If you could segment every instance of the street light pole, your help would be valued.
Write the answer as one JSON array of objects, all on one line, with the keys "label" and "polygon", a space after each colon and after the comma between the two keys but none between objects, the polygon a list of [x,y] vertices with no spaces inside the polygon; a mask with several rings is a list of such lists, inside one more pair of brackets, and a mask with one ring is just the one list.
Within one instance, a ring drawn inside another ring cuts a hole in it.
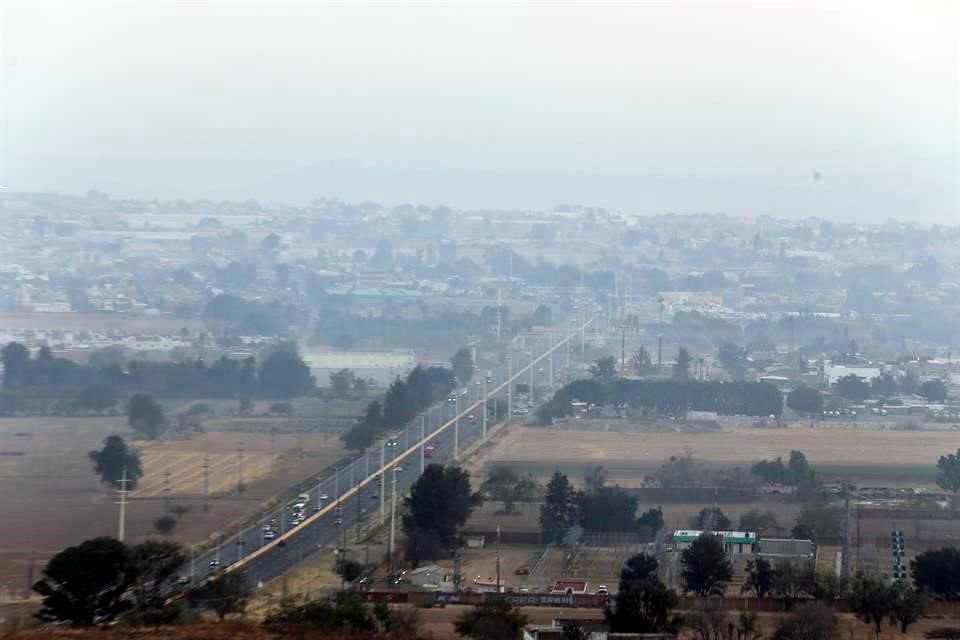
[{"label": "street light pole", "polygon": [[420,473],[423,474],[425,467],[425,424],[426,416],[424,413],[421,417],[419,426],[420,456]]},{"label": "street light pole", "polygon": [[484,374],[483,385],[483,396],[482,419],[482,441],[485,442],[487,438],[487,417],[488,405],[487,378]]},{"label": "street light pole", "polygon": [[459,395],[457,395],[455,399],[454,434],[454,448],[453,457],[455,463],[459,456],[459,426],[460,422],[459,401]]},{"label": "street light pole", "polygon": [[382,521],[385,515],[385,484],[383,472],[383,468],[385,464],[385,441],[382,439],[380,450],[381,455],[380,458],[379,486],[380,502],[380,521]]},{"label": "street light pole", "polygon": [[127,484],[132,481],[127,478],[127,468],[124,466],[122,470],[122,476],[119,481],[120,487],[119,492],[120,496],[118,504],[120,508],[119,511],[118,534],[117,538],[119,542],[124,542],[125,532],[126,507],[127,503],[126,495],[128,491]]},{"label": "street light pole", "polygon": [[397,469],[395,466],[392,473],[392,485],[391,506],[390,521],[389,544],[389,556],[388,560],[389,572],[392,573],[394,552],[395,548],[395,526],[396,504]]},{"label": "street light pole", "polygon": [[508,407],[507,415],[505,419],[505,423],[508,423],[512,418],[513,386],[512,377],[513,379],[512,368],[512,359],[508,353],[507,359],[508,367],[507,392],[507,399]]}]

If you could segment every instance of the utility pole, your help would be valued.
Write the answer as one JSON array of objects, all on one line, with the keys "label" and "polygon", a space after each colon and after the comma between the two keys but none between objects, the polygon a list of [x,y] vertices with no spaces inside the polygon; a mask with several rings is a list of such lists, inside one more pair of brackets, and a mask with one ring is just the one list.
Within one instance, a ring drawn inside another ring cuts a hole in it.
[{"label": "utility pole", "polygon": [[127,478],[127,468],[123,467],[122,472],[122,476],[118,483],[120,484],[119,495],[119,510],[118,533],[117,537],[118,541],[123,542],[125,537],[125,522],[127,501],[126,496],[128,492],[127,488],[127,484],[133,481]]},{"label": "utility pole", "polygon": [[501,547],[500,524],[498,520],[496,532],[497,534],[497,544],[496,567],[496,592],[499,596],[501,592]]},{"label": "utility pole", "polygon": [[205,454],[203,460],[203,487],[204,499],[203,508],[204,512],[209,511],[209,479],[210,463],[209,454]]},{"label": "utility pole", "polygon": [[620,325],[621,331],[621,377],[625,377],[626,375],[625,343],[626,330],[629,326],[625,324]]},{"label": "utility pole", "polygon": [[549,384],[552,385],[554,380],[554,353],[553,346],[551,346],[549,356],[548,362],[549,378]]},{"label": "utility pole", "polygon": [[[498,288],[497,295],[497,342],[499,343],[501,340],[502,319],[501,315],[502,297],[502,293],[500,288]],[[512,263],[512,257],[511,259],[511,265]]]},{"label": "utility pole", "polygon": [[397,468],[398,467],[394,467],[392,473],[392,483],[391,506],[390,520],[389,541],[389,556],[388,561],[389,573],[392,573],[393,567],[393,560],[395,548],[395,526],[396,504]]},{"label": "utility pole", "polygon": [[531,406],[534,404],[534,356],[532,348],[530,354],[529,375],[529,402]]},{"label": "utility pole", "polygon": [[843,485],[845,515],[844,520],[842,545],[841,550],[841,569],[840,574],[841,578],[848,578],[850,574],[850,547],[849,540],[851,532],[851,528],[850,493],[853,487],[845,481]]},{"label": "utility pole", "polygon": [[237,450],[238,454],[237,462],[238,460],[237,475],[237,489],[238,493],[242,493],[244,491],[243,476],[244,443],[243,441],[239,441]]}]

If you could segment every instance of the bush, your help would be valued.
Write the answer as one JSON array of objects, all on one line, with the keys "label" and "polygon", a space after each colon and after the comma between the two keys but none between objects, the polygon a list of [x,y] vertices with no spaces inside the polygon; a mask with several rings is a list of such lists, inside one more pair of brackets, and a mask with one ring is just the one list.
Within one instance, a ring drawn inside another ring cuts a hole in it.
[{"label": "bush", "polygon": [[274,402],[269,407],[269,413],[289,416],[293,415],[294,411],[292,404],[288,402]]},{"label": "bush", "polygon": [[170,515],[162,515],[154,520],[153,525],[156,530],[162,534],[169,534],[175,527],[178,522],[176,518]]}]

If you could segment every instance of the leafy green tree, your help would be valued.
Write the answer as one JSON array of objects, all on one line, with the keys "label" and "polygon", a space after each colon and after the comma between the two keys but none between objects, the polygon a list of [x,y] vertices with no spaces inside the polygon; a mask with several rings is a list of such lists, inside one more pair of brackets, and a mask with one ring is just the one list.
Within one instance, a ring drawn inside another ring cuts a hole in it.
[{"label": "leafy green tree", "polygon": [[577,523],[577,515],[578,509],[576,492],[569,482],[567,476],[557,471],[553,475],[547,485],[543,503],[540,510],[540,521],[544,542],[558,544],[562,542],[570,528]]},{"label": "leafy green tree", "polygon": [[721,366],[736,380],[742,380],[745,376],[748,368],[749,360],[747,350],[733,343],[727,342],[719,346],[718,356],[718,360]]},{"label": "leafy green tree", "polygon": [[411,392],[407,383],[398,377],[389,387],[384,399],[382,418],[382,424],[388,428],[398,428],[405,424],[415,415],[417,404],[414,396]]},{"label": "leafy green tree", "polygon": [[616,362],[614,356],[608,356],[597,360],[589,369],[591,376],[596,380],[605,384],[612,382],[617,377],[616,366]]},{"label": "leafy green tree", "polygon": [[133,490],[143,474],[140,458],[136,450],[130,449],[122,437],[114,435],[104,438],[104,447],[98,451],[90,451],[88,456],[94,465],[94,472],[100,476],[103,483],[113,485],[122,479],[125,469],[127,481],[130,481],[126,488]]},{"label": "leafy green tree", "polygon": [[329,374],[330,387],[335,397],[342,398],[347,396],[355,382],[356,377],[352,370],[348,369],[343,369]]},{"label": "leafy green tree", "polygon": [[452,371],[461,384],[468,384],[473,375],[475,365],[470,349],[464,348],[460,348],[451,358]]},{"label": "leafy green tree", "polygon": [[921,384],[917,391],[917,393],[925,398],[930,402],[934,402],[941,403],[946,401],[947,393],[947,388],[943,381],[939,380],[928,380]]},{"label": "leafy green tree", "polygon": [[637,498],[628,494],[618,486],[601,486],[591,491],[583,491],[578,495],[579,511],[579,524],[585,529],[595,531],[633,531],[637,525],[634,516],[637,509]]},{"label": "leafy green tree", "polygon": [[37,616],[42,620],[68,623],[79,626],[91,625],[96,622],[108,622],[130,607],[123,595],[131,585],[133,577],[128,551],[124,544],[112,538],[101,537],[85,541],[79,545],[67,548],[52,557],[44,569],[43,577],[31,587],[44,598],[42,607]]},{"label": "leafy green tree", "polygon": [[128,423],[140,436],[149,439],[155,439],[161,435],[166,428],[167,422],[163,407],[155,401],[151,394],[134,394],[129,400],[127,409]]},{"label": "leafy green tree", "polygon": [[165,514],[158,517],[153,521],[153,525],[156,531],[165,535],[171,533],[176,526],[177,522],[178,522],[176,518],[170,515]]},{"label": "leafy green tree", "polygon": [[910,625],[916,622],[924,615],[927,605],[927,598],[922,592],[900,581],[896,581],[889,587],[890,605],[889,620],[891,625],[899,626],[901,633],[906,633]]},{"label": "leafy green tree", "polygon": [[799,486],[804,483],[809,481],[813,473],[805,456],[801,451],[791,450],[787,468],[789,472],[790,484],[794,486]]},{"label": "leafy green tree", "polygon": [[417,532],[431,534],[441,548],[449,549],[460,529],[474,508],[482,504],[482,496],[471,491],[469,472],[457,467],[446,467],[431,463],[412,486],[409,497],[404,500],[408,512],[402,518],[403,530],[408,533]]},{"label": "leafy green tree", "polygon": [[751,468],[751,474],[761,479],[771,485],[782,484],[789,484],[789,478],[786,466],[783,463],[782,458],[779,457],[771,461],[765,459],[754,464]]},{"label": "leafy green tree", "polygon": [[829,609],[821,605],[812,604],[798,607],[790,614],[779,621],[772,640],[834,640],[837,626],[835,614]]},{"label": "leafy green tree", "polygon": [[772,575],[771,589],[774,594],[785,601],[787,608],[791,606],[793,602],[804,595],[812,593],[815,583],[815,568],[812,562],[800,564],[784,560],[776,562]]},{"label": "leafy green tree", "polygon": [[505,465],[497,465],[491,468],[480,489],[481,493],[489,499],[502,502],[506,514],[514,513],[516,502],[529,502],[536,498],[540,488],[531,474],[524,476],[519,475],[515,468]]},{"label": "leafy green tree", "polygon": [[701,530],[718,531],[730,531],[732,523],[719,507],[704,508],[695,516],[691,518],[690,523],[692,528]]},{"label": "leafy green tree", "polygon": [[872,379],[870,383],[870,386],[872,394],[880,396],[889,396],[894,395],[898,392],[897,382],[893,375],[886,373]]},{"label": "leafy green tree", "polygon": [[819,391],[811,387],[805,385],[801,385],[791,390],[787,396],[786,404],[791,409],[799,414],[814,415],[820,415],[823,410],[823,396]]},{"label": "leafy green tree", "polygon": [[0,354],[4,367],[4,386],[12,387],[25,385],[31,383],[31,379],[30,371],[32,363],[29,350],[23,344],[16,342],[10,342],[4,346]]},{"label": "leafy green tree", "polygon": [[187,593],[187,599],[191,606],[199,609],[213,611],[221,621],[230,613],[243,613],[250,595],[250,588],[245,576],[241,571],[222,574],[201,584]]},{"label": "leafy green tree", "polygon": [[605,610],[605,616],[612,631],[631,633],[656,633],[670,630],[669,619],[670,610],[677,605],[677,596],[661,582],[657,575],[657,562],[655,558],[641,553],[628,559],[621,570],[618,591],[611,606]]},{"label": "leafy green tree", "polygon": [[773,568],[770,562],[761,557],[752,560],[748,560],[746,567],[746,578],[741,588],[741,593],[751,592],[758,598],[762,598],[772,591],[773,586],[774,574]]},{"label": "leafy green tree", "polygon": [[185,565],[188,560],[187,556],[179,545],[171,541],[148,540],[143,543],[130,548],[130,560],[134,577],[130,590],[132,606],[132,614],[137,622],[144,624],[156,624],[172,622],[180,612],[168,604],[169,591],[174,585],[179,569]]},{"label": "leafy green tree", "polygon": [[936,482],[939,487],[953,494],[953,503],[956,504],[957,493],[960,491],[960,448],[956,453],[943,456],[938,459]]},{"label": "leafy green tree", "polygon": [[638,533],[640,533],[644,540],[653,540],[655,536],[664,526],[664,521],[662,509],[658,507],[649,509],[637,518],[637,527]]},{"label": "leafy green tree", "polygon": [[890,591],[885,583],[879,579],[871,576],[859,575],[853,581],[848,599],[849,608],[861,621],[874,626],[875,636],[879,637],[883,623],[892,614],[892,600]]},{"label": "leafy green tree", "polygon": [[270,404],[268,410],[270,414],[288,416],[292,416],[294,412],[294,406],[289,402],[284,401],[280,402],[274,402]]},{"label": "leafy green tree", "polygon": [[507,601],[500,599],[495,599],[486,602],[460,615],[454,622],[454,628],[457,634],[476,640],[518,640],[522,635],[523,629],[527,622],[527,617]]},{"label": "leafy green tree", "polygon": [[911,571],[916,587],[925,592],[947,601],[960,601],[960,551],[955,547],[945,547],[940,549],[925,551],[917,555],[911,564]]},{"label": "leafy green tree", "polygon": [[834,390],[841,396],[852,401],[861,401],[865,399],[869,396],[869,387],[865,381],[860,377],[854,374],[850,374],[842,377],[833,384]]},{"label": "leafy green tree", "polygon": [[822,502],[806,503],[798,515],[792,534],[794,538],[805,539],[810,539],[816,542],[838,538],[842,530],[842,514],[839,508]]},{"label": "leafy green tree", "polygon": [[360,563],[351,559],[345,559],[337,562],[337,572],[347,583],[351,583],[362,575],[364,571],[364,566]]},{"label": "leafy green tree", "polygon": [[631,356],[631,362],[634,372],[639,376],[646,376],[656,373],[656,367],[653,362],[648,351],[644,346],[642,346]]},{"label": "leafy green tree", "polygon": [[271,396],[282,398],[290,398],[306,394],[314,385],[315,381],[308,366],[294,349],[286,348],[273,350],[262,363],[259,370],[259,380],[262,391]]},{"label": "leafy green tree", "polygon": [[723,594],[727,583],[732,579],[732,566],[725,552],[722,540],[719,536],[709,533],[703,533],[687,548],[683,550],[681,557],[682,567],[681,575],[685,592],[692,592],[701,597]]},{"label": "leafy green tree", "polygon": [[112,387],[101,384],[95,384],[84,387],[79,391],[75,400],[76,406],[81,409],[87,409],[101,413],[107,409],[116,405],[118,398],[116,390]]},{"label": "leafy green tree", "polygon": [[776,514],[771,511],[762,512],[758,509],[752,509],[740,515],[739,524],[740,529],[744,531],[755,532],[759,535],[777,526],[777,521]]},{"label": "leafy green tree", "polygon": [[690,379],[689,369],[692,359],[686,348],[680,347],[678,351],[676,362],[673,368],[673,379],[676,381],[685,381]]},{"label": "leafy green tree", "polygon": [[549,326],[553,324],[552,319],[552,311],[550,307],[541,304],[533,312],[531,320],[532,324],[536,326]]}]

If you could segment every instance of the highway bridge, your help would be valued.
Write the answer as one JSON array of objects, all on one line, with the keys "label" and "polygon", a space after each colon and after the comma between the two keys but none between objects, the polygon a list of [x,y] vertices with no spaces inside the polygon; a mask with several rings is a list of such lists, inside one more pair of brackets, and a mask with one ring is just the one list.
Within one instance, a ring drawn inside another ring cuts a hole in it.
[{"label": "highway bridge", "polygon": [[[309,495],[306,520],[297,526],[291,522],[290,502],[283,504],[259,522],[226,538],[215,548],[192,558],[184,573],[195,582],[220,572],[244,571],[249,582],[254,585],[276,578],[318,550],[338,547],[338,540],[347,529],[373,518],[389,519],[391,495],[395,487],[397,502],[418,478],[428,463],[455,464],[465,449],[485,439],[494,424],[483,407],[491,400],[506,399],[508,408],[501,421],[506,424],[511,418],[512,399],[509,395],[512,386],[521,383],[545,386],[554,372],[569,363],[569,353],[583,341],[584,333],[595,319],[591,317],[560,337],[551,333],[527,339],[528,352],[519,354],[505,366],[491,372],[489,381],[482,376],[451,394],[447,401],[429,408],[404,429],[383,439],[377,447],[349,461],[343,461],[312,487],[303,491]],[[268,541],[263,525],[274,520],[278,536]],[[560,365],[555,367],[558,354],[566,354]]]}]

